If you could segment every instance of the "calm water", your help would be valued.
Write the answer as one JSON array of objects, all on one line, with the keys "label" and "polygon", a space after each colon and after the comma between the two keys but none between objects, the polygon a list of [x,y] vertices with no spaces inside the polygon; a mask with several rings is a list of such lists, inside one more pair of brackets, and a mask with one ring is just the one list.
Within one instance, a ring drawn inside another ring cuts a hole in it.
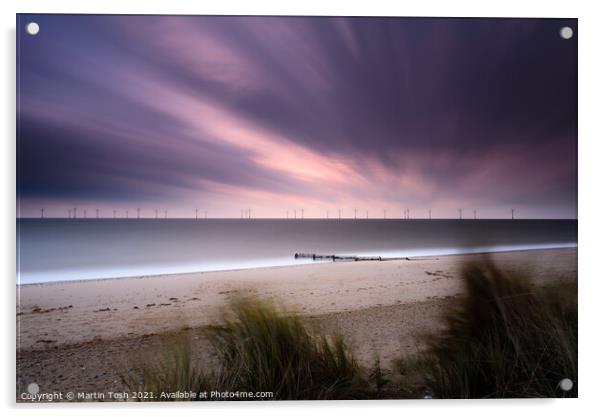
[{"label": "calm water", "polygon": [[184,220],[105,220],[17,219],[17,247],[18,283],[23,284],[41,282],[218,270],[311,263],[311,260],[294,260],[293,255],[298,252],[350,255],[413,256],[562,247],[573,247],[577,245],[577,220],[327,220],[240,220],[236,219]]}]

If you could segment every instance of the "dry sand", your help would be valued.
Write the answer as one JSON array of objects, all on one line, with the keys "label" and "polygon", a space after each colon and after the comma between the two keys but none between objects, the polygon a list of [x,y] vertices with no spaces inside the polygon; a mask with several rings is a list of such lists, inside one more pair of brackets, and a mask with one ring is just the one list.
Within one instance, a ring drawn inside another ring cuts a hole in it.
[{"label": "dry sand", "polygon": [[[441,313],[462,291],[459,272],[465,262],[477,259],[482,255],[456,255],[405,261],[367,262],[347,262],[205,273],[24,285],[17,288],[17,313],[18,385],[36,381],[44,391],[59,390],[106,390],[123,388],[120,370],[142,352],[148,352],[165,338],[165,333],[185,329],[201,343],[200,327],[219,321],[221,311],[232,297],[253,296],[263,299],[272,299],[298,312],[311,323],[328,331],[337,330],[345,336],[363,366],[370,366],[377,354],[385,367],[390,367],[396,357],[416,351],[420,346],[420,335],[435,331],[441,327]],[[488,255],[500,269],[511,272],[522,271],[540,283],[575,278],[577,274],[577,249],[552,249],[544,250],[498,253]]]}]

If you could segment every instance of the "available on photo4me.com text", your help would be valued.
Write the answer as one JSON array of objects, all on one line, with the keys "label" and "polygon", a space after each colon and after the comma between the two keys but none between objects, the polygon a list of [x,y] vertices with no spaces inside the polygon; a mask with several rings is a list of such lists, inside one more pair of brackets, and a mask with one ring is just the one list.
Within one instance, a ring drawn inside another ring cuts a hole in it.
[{"label": "available on photo4me.com text", "polygon": [[160,400],[166,401],[171,400],[210,400],[247,399],[270,398],[274,396],[272,392],[221,391],[202,391],[198,392],[188,391],[162,392],[158,393],[141,391],[139,392],[129,392],[125,391],[115,392],[69,392],[33,393],[29,390],[20,395],[21,401],[42,402],[69,401],[137,401]]}]

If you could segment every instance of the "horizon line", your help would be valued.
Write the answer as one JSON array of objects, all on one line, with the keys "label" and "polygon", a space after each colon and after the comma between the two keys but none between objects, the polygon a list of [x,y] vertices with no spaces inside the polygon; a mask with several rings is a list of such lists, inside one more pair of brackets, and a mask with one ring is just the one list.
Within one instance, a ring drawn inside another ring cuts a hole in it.
[{"label": "horizon line", "polygon": [[30,216],[17,216],[16,219],[47,220],[147,220],[193,220],[197,221],[210,220],[287,220],[292,221],[315,220],[330,220],[334,221],[347,220],[361,221],[372,220],[402,220],[406,221],[417,220],[460,220],[464,221],[487,220],[578,220],[578,218],[564,218],[556,217],[552,218],[530,217],[520,218],[498,217],[484,217],[480,218],[466,217],[462,218],[454,217],[416,217],[412,218],[396,217],[386,217],[388,218],[376,217],[369,218],[361,217],[340,217],[329,217],[331,218],[319,217],[289,218],[283,217],[254,217],[250,218],[230,217],[201,217],[197,218],[193,217],[125,217],[75,217],[50,217]]}]

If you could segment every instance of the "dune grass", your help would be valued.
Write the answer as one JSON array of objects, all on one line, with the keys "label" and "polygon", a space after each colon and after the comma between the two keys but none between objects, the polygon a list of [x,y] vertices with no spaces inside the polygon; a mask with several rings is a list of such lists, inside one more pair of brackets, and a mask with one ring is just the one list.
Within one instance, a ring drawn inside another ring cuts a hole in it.
[{"label": "dune grass", "polygon": [[[462,274],[466,294],[446,317],[446,330],[442,333],[428,337],[428,348],[411,367],[423,373],[428,387],[436,398],[462,398],[577,397],[577,282],[555,284],[544,287],[533,287],[526,277],[501,272],[489,263],[468,265]],[[571,379],[575,386],[569,391],[560,390],[559,382],[565,378]],[[409,367],[401,360],[401,367]]]},{"label": "dune grass", "polygon": [[209,383],[207,374],[194,367],[191,352],[192,346],[189,338],[184,332],[171,334],[165,341],[158,353],[146,358],[140,358],[143,362],[139,373],[135,373],[122,376],[123,381],[130,391],[141,394],[137,399],[143,401],[169,401],[178,399],[163,395],[161,393],[190,392],[196,393],[196,398],[209,387]]},{"label": "dune grass", "polygon": [[170,346],[166,346],[161,355],[143,367],[140,380],[137,385],[138,390],[152,393],[152,399],[162,400],[161,393],[178,391],[207,392],[270,392],[270,396],[262,398],[248,398],[243,399],[290,400],[313,399],[356,399],[371,398],[373,394],[366,379],[340,335],[327,336],[323,334],[310,332],[301,321],[299,317],[269,303],[257,300],[239,300],[232,303],[222,325],[207,327],[206,333],[216,356],[217,366],[210,370],[198,371],[192,365],[190,339],[176,338]]},{"label": "dune grass", "polygon": [[210,328],[208,335],[215,350],[220,364],[217,374],[218,389],[234,391],[273,392],[273,399],[293,400],[298,399],[352,399],[367,398],[369,393],[365,379],[353,356],[339,335],[328,337],[323,334],[313,334],[308,331],[298,316],[277,308],[271,304],[254,300],[240,300],[231,305],[232,314],[225,318],[225,325]]}]

